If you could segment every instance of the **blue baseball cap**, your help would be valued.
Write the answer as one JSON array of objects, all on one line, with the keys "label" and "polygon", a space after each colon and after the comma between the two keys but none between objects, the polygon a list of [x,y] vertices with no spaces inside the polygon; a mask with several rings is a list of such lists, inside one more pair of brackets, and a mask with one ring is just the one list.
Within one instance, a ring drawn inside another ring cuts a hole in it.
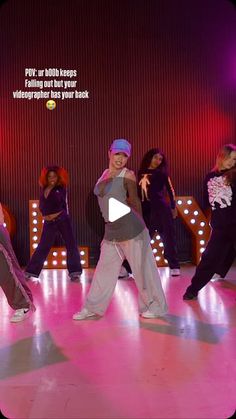
[{"label": "blue baseball cap", "polygon": [[126,157],[130,157],[131,153],[131,144],[125,139],[115,139],[111,145],[110,147],[110,151],[114,154],[117,153],[122,152],[128,156]]}]

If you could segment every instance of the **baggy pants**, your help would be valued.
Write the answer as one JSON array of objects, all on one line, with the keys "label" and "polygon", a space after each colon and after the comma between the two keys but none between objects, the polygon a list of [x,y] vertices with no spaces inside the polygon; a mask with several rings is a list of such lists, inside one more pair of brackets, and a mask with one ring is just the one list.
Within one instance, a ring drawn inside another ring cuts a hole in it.
[{"label": "baggy pants", "polygon": [[67,268],[71,277],[81,274],[82,270],[81,264],[80,257],[75,239],[73,233],[70,218],[66,213],[61,214],[55,219],[51,221],[44,221],[43,229],[41,237],[40,242],[26,268],[27,273],[34,277],[38,277],[43,267],[45,261],[48,255],[51,248],[54,244],[57,233],[60,232],[65,244],[67,252]]},{"label": "baggy pants", "polygon": [[0,284],[9,304],[14,310],[24,308],[29,308],[34,310],[33,299],[31,291],[27,285],[25,279],[24,274],[19,265],[16,257],[13,250],[8,232],[4,226],[0,224]]},{"label": "baggy pants", "polygon": [[211,279],[213,275],[217,271],[216,267],[226,259],[226,257],[233,248],[236,250],[236,224],[232,224],[229,228],[223,230],[219,230],[213,229],[208,243],[206,248],[202,255],[201,261],[197,267],[195,274],[192,279],[191,284],[186,290],[196,296],[198,291],[204,287]]},{"label": "baggy pants", "polygon": [[140,313],[149,310],[159,317],[167,313],[167,306],[165,296],[163,291],[159,274],[150,244],[150,237],[146,228],[137,236],[133,239],[122,242],[118,242],[103,240],[101,244],[101,254],[96,268],[91,286],[85,302],[85,307],[90,311],[99,315],[103,315],[107,308],[111,300],[113,294],[123,260],[126,258],[130,264],[134,278],[139,294],[139,309]]}]

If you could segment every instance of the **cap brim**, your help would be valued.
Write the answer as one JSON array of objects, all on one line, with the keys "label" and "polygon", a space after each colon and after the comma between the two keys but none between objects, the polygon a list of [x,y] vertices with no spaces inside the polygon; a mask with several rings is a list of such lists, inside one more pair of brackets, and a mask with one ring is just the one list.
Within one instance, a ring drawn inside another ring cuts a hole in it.
[{"label": "cap brim", "polygon": [[114,154],[119,153],[124,153],[128,158],[130,155],[127,151],[119,149],[111,149],[110,152]]}]

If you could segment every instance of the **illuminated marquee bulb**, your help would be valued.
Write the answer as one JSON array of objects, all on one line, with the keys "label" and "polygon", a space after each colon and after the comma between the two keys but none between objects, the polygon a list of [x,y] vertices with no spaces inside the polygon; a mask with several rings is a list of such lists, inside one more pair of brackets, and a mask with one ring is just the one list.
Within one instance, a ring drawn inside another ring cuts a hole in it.
[{"label": "illuminated marquee bulb", "polygon": [[35,211],[33,211],[32,214],[32,216],[36,217],[37,216],[37,212]]},{"label": "illuminated marquee bulb", "polygon": [[62,251],[61,254],[62,256],[66,256],[66,251]]},{"label": "illuminated marquee bulb", "polygon": [[156,240],[160,240],[160,235],[157,235],[156,238]]},{"label": "illuminated marquee bulb", "polygon": [[33,240],[36,241],[37,241],[38,237],[39,236],[34,235],[36,236],[33,236]]},{"label": "illuminated marquee bulb", "polygon": [[153,250],[153,253],[157,253],[157,249],[155,247]]},{"label": "illuminated marquee bulb", "polygon": [[37,232],[38,230],[35,226],[32,230],[33,232]]},{"label": "illuminated marquee bulb", "polygon": [[53,253],[54,258],[55,257],[59,254],[55,251]]},{"label": "illuminated marquee bulb", "polygon": [[85,255],[85,252],[84,251],[80,251],[80,255],[83,256]]},{"label": "illuminated marquee bulb", "polygon": [[158,262],[160,260],[160,256],[156,256],[155,258]]},{"label": "illuminated marquee bulb", "polygon": [[204,245],[205,244],[205,240],[200,240],[199,244],[200,242],[200,245]]},{"label": "illuminated marquee bulb", "polygon": [[48,264],[48,262],[46,260],[44,263],[44,266],[47,266]]},{"label": "illuminated marquee bulb", "polygon": [[32,208],[37,208],[37,203],[33,203],[32,206]]},{"label": "illuminated marquee bulb", "polygon": [[198,233],[199,235],[203,235],[203,230],[199,230]]},{"label": "illuminated marquee bulb", "polygon": [[200,213],[196,210],[194,212],[195,217],[196,216]]},{"label": "illuminated marquee bulb", "polygon": [[57,265],[57,261],[53,261],[53,263],[52,261],[53,265]]},{"label": "illuminated marquee bulb", "polygon": [[64,259],[62,262],[62,265],[66,265],[66,261]]},{"label": "illuminated marquee bulb", "polygon": [[81,264],[84,265],[85,263],[85,261],[83,260],[81,260]]},{"label": "illuminated marquee bulb", "polygon": [[37,224],[38,222],[35,218],[33,221],[33,224]]},{"label": "illuminated marquee bulb", "polygon": [[205,226],[205,222],[201,221],[203,222],[200,222],[200,226],[203,227]]},{"label": "illuminated marquee bulb", "polygon": [[196,220],[194,219],[192,219],[190,220],[191,224],[195,224]]},{"label": "illuminated marquee bulb", "polygon": [[152,244],[154,244],[154,240],[153,239],[149,242]]},{"label": "illuminated marquee bulb", "polygon": [[182,200],[179,200],[177,201],[178,205],[182,205]]},{"label": "illuminated marquee bulb", "polygon": [[184,212],[184,214],[187,214],[185,215],[189,214],[189,210],[187,209],[185,209]]},{"label": "illuminated marquee bulb", "polygon": [[190,205],[192,204],[192,200],[187,200],[187,204]]},{"label": "illuminated marquee bulb", "polygon": [[36,249],[38,246],[38,244],[34,243],[32,246],[33,249]]}]

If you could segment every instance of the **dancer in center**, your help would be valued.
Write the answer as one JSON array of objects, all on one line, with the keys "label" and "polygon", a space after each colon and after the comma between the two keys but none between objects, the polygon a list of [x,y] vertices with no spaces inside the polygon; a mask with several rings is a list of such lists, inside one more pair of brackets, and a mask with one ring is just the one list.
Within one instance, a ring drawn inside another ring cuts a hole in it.
[{"label": "dancer in center", "polygon": [[[136,179],[133,171],[126,168],[126,165],[131,153],[131,145],[126,139],[115,139],[112,144],[109,151],[109,168],[105,170],[97,182],[94,191],[98,198],[98,202],[105,222],[105,233],[104,238],[101,244],[101,251],[99,260],[96,268],[91,286],[84,305],[83,309],[73,315],[73,320],[82,320],[96,315],[103,316],[111,300],[123,260],[127,259],[131,267],[139,294],[139,310],[142,317],[147,318],[153,318],[165,315],[167,311],[167,306],[158,271],[150,244],[150,236],[141,215],[141,205],[137,193]],[[109,213],[109,208],[112,198],[125,205],[129,205],[130,210],[127,214],[115,220],[111,220],[113,214]]]}]

